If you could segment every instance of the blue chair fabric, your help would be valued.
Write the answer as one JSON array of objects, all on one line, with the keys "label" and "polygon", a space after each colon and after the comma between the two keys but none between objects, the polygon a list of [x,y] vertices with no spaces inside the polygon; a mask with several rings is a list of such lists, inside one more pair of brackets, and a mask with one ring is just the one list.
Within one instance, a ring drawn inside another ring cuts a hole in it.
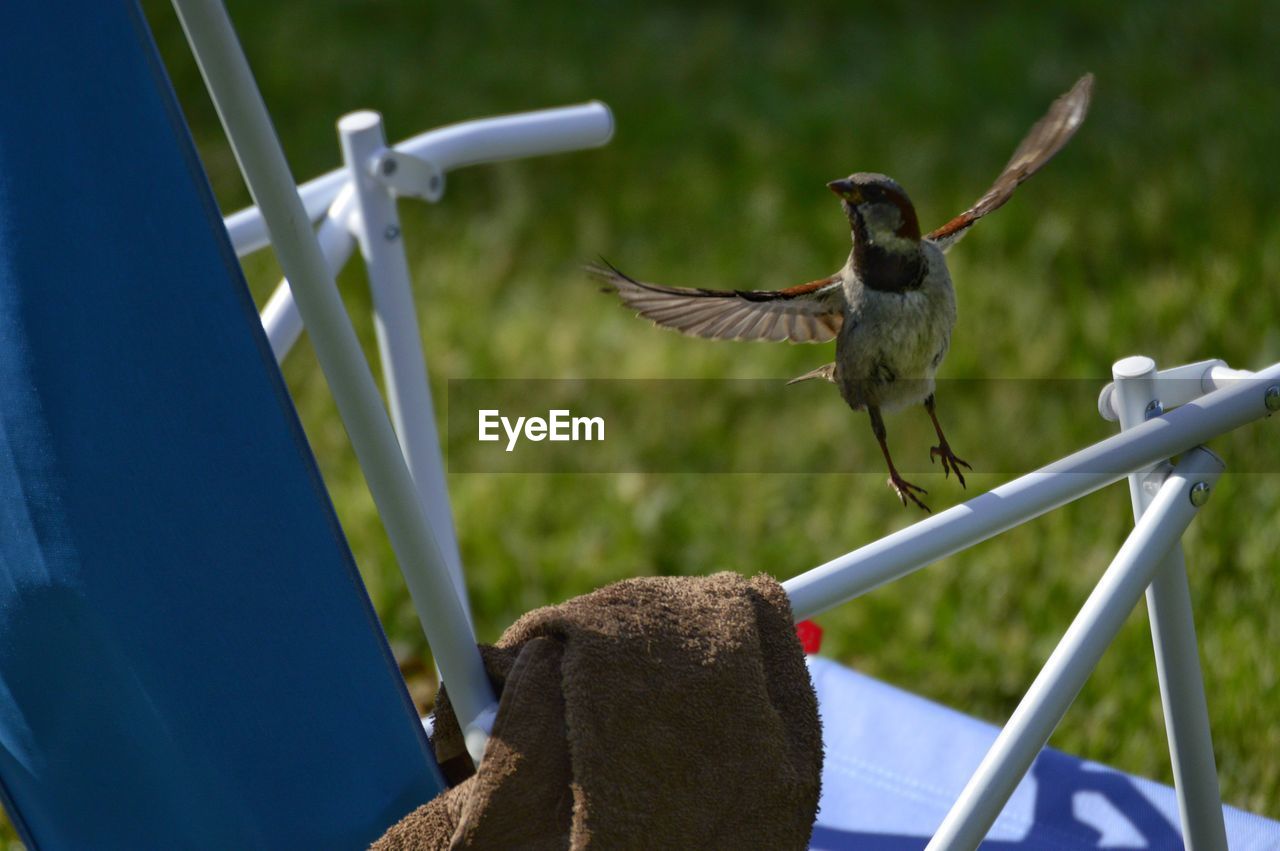
[{"label": "blue chair fabric", "polygon": [[[998,728],[818,657],[809,658],[823,723],[825,755],[820,808],[810,847],[819,851],[917,851],[923,849],[998,734]],[[986,851],[1078,849],[1183,849],[1174,789],[1046,748],[1017,789],[980,848]],[[1280,846],[1280,823],[1227,806],[1224,813],[1231,851],[1272,851]]]},{"label": "blue chair fabric", "polygon": [[31,847],[312,848],[363,846],[444,785],[355,566],[262,329],[179,109],[138,6],[119,0],[15,0],[5,4],[0,32],[0,789],[6,810]]}]

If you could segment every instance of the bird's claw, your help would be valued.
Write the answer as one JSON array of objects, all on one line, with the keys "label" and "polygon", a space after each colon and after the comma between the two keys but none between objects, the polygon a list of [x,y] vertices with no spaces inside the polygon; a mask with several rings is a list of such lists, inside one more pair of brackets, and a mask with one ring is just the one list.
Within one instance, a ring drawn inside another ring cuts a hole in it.
[{"label": "bird's claw", "polygon": [[906,481],[894,471],[886,483],[896,493],[905,508],[909,500],[927,513],[931,513],[931,509],[917,497],[916,493],[927,495],[927,490]]},{"label": "bird's claw", "polygon": [[972,470],[971,464],[956,456],[946,441],[942,440],[940,445],[931,447],[930,452],[931,462],[940,457],[945,476],[949,477],[950,472],[955,472],[958,481],[963,489],[967,487],[964,477],[960,469],[962,467]]}]

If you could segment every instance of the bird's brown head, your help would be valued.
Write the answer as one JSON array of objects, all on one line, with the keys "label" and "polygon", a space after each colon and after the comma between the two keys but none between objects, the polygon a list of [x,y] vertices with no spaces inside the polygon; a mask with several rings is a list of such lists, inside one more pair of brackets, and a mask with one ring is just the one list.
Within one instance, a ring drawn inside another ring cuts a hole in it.
[{"label": "bird's brown head", "polygon": [[866,285],[878,289],[898,292],[919,286],[925,264],[921,250],[921,232],[913,205],[900,184],[885,175],[872,173],[857,173],[828,183],[828,188],[839,197],[851,227],[853,243],[853,263]]},{"label": "bird's brown head", "polygon": [[882,243],[891,239],[919,241],[921,234],[915,210],[905,191],[896,181],[882,174],[870,173],[855,173],[846,178],[831,181],[826,186],[840,198],[857,238],[860,230],[870,240]]}]

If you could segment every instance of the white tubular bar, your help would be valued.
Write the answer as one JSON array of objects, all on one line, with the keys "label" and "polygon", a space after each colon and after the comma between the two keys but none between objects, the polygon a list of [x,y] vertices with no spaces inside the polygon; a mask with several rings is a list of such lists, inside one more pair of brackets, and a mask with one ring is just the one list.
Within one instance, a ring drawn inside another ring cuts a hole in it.
[{"label": "white tubular bar", "polygon": [[[261,319],[277,363],[281,363],[298,340],[304,327],[286,277],[279,283],[262,311]],[[353,204],[351,189],[344,186],[315,233],[331,276],[335,275],[346,263],[355,247],[356,241],[346,222]]]},{"label": "white tubular bar", "polygon": [[[1180,366],[1156,372],[1152,379],[1155,394],[1166,411],[1187,403],[1205,394],[1228,385],[1232,381],[1253,377],[1254,373],[1244,370],[1231,369],[1224,361],[1215,359]],[[1116,384],[1112,382],[1104,386],[1099,397],[1099,412],[1105,420],[1114,422],[1119,419],[1115,395]],[[1121,364],[1132,359],[1127,358],[1116,363]]]},{"label": "white tubular bar", "polygon": [[443,555],[425,515],[373,379],[314,234],[259,91],[222,4],[216,0],[172,0],[248,186],[266,222],[281,266],[290,282],[322,367],[392,544],[422,624],[464,729],[495,702],[467,617],[456,596]]},{"label": "white tubular bar", "polygon": [[386,146],[381,116],[376,112],[364,111],[343,116],[338,125],[344,158],[353,182],[358,225],[356,232],[366,266],[373,299],[375,327],[391,419],[435,537],[440,544],[453,586],[464,612],[470,617],[465,584],[444,470],[416,307],[393,193],[370,173],[374,159]]},{"label": "white tubular bar", "polygon": [[[395,150],[429,161],[443,172],[477,164],[560,153],[603,146],[612,136],[614,124],[611,112],[605,104],[594,101],[583,104],[469,121],[425,132],[395,145]],[[243,256],[266,246],[270,242],[266,226],[258,207],[250,207],[228,216],[225,223],[237,254]],[[307,217],[313,221],[321,216],[348,180],[346,169],[337,169],[310,181],[298,188]]]},{"label": "white tubular bar", "polygon": [[1268,399],[1280,400],[1280,362],[1244,380],[1237,380],[1197,400],[1091,446],[847,554],[783,582],[797,620],[813,616],[1059,506],[1245,424],[1269,414]]},{"label": "white tubular bar", "polygon": [[1192,489],[1201,484],[1211,487],[1223,469],[1220,459],[1201,447],[1188,453],[1168,477],[1034,681],[926,848],[950,851],[977,848],[1103,654],[1142,595],[1172,545],[1176,543],[1197,512],[1200,501],[1192,502]]},{"label": "white tubular bar", "polygon": [[[1176,542],[1158,565],[1146,594],[1159,683],[1185,845],[1189,851],[1216,851],[1227,848],[1226,834],[1189,589],[1181,542]],[[1129,357],[1113,365],[1114,391],[1113,400],[1122,430],[1132,429],[1160,409],[1162,401],[1157,398],[1159,379],[1155,363],[1148,357]],[[1128,477],[1134,516],[1138,521],[1149,508],[1154,494],[1146,485],[1148,470],[1140,470]]]}]

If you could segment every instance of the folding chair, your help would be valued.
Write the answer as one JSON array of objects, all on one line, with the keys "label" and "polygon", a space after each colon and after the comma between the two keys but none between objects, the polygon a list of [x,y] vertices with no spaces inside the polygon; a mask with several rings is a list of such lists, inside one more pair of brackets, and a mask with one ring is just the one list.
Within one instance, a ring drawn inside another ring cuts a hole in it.
[{"label": "folding chair", "polygon": [[[366,167],[392,161],[382,188],[430,195],[434,175],[401,146],[386,149],[378,122],[365,114],[344,125],[347,169],[306,185],[299,200],[219,6],[203,0],[175,0],[262,211],[248,210],[222,224],[142,18],[132,3],[18,0],[0,31],[0,68],[7,85],[0,114],[0,573],[0,796],[23,838],[31,847],[359,847],[444,786],[359,578],[275,365],[306,321],[383,514],[442,671],[480,749],[494,704],[475,655],[434,448],[400,412],[394,432],[322,283],[354,246],[341,229],[343,210],[361,209],[361,252],[376,255],[370,236],[394,225],[394,204]],[[824,719],[824,794],[814,848],[922,848],[937,827],[976,830],[989,848],[1180,847],[1175,791],[1044,749],[1035,740],[1062,697],[1036,703],[1013,736],[815,657],[810,665]],[[1195,444],[1266,414],[1280,367],[1272,367],[1233,389],[1213,366],[1198,365],[1205,398],[1189,394],[1182,415],[1136,423],[1126,408],[1137,390],[1112,395],[1126,433],[785,583],[798,616],[814,614],[1012,525],[1182,452],[1155,502],[1134,496],[1142,540],[1116,558],[1131,590],[1162,565],[1192,514],[1182,499],[1221,471]],[[264,245],[269,229],[292,283],[272,297],[265,334],[236,264],[235,251]],[[1198,798],[1199,813],[1218,811],[1233,848],[1280,848],[1279,824]],[[1008,802],[971,788],[994,755],[1010,788]],[[1080,646],[1070,644],[1056,678],[1088,675]],[[1089,612],[1112,617],[1129,598],[1109,590]],[[392,397],[425,393],[425,371],[392,391]],[[438,135],[409,145],[416,152],[449,148]],[[1154,368],[1125,378],[1159,386]],[[940,847],[974,847],[979,839],[952,838]],[[384,349],[408,344],[403,326]],[[1017,785],[1023,753],[1031,774]]]},{"label": "folding chair", "polygon": [[[0,51],[0,324],[0,646],[0,797],[29,847],[362,847],[445,786],[360,579],[275,363],[301,329],[293,290],[283,285],[265,334],[144,20],[134,1],[24,0],[6,7]],[[417,343],[396,355],[402,383],[391,387],[408,467],[363,360],[330,316],[329,337],[312,316],[311,332],[322,359],[346,376],[330,376],[438,659],[481,748],[493,704],[456,580],[456,554],[436,448],[422,434],[431,412]],[[417,139],[442,162],[457,165],[604,143],[612,129],[607,109],[589,105],[443,129]],[[364,226],[378,213],[344,170],[315,182],[305,194],[332,226],[343,209],[358,209]],[[218,2],[182,7],[188,15],[212,14],[199,35],[231,32]],[[266,242],[261,217],[227,223],[240,244]],[[382,131],[366,114],[347,124],[352,145],[370,145]],[[332,232],[329,263],[352,251],[352,234]],[[407,278],[377,298],[406,298]],[[397,158],[412,180],[418,160]]]}]

